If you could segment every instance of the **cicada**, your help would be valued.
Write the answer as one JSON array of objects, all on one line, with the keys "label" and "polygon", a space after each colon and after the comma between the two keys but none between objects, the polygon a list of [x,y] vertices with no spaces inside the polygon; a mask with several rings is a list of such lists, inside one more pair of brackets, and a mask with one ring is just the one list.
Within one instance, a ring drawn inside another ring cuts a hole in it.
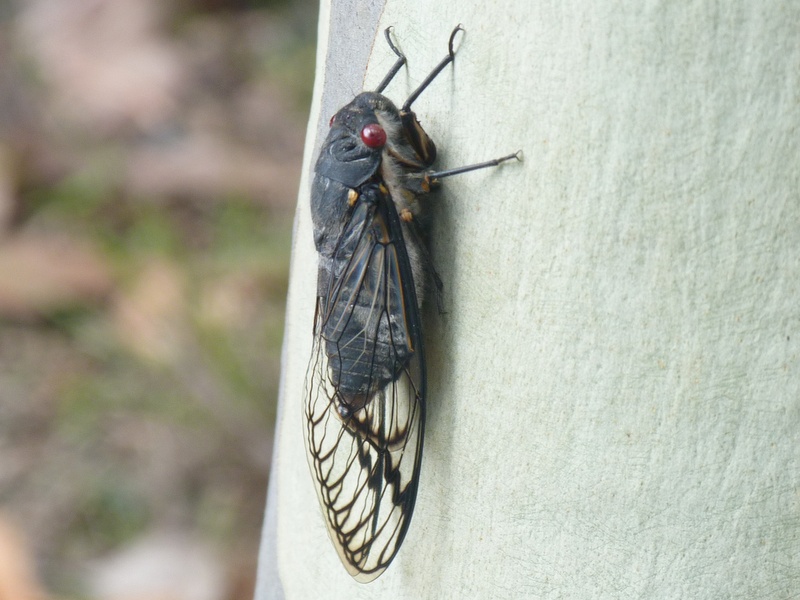
[{"label": "cicada", "polygon": [[412,517],[419,482],[426,409],[426,372],[420,307],[433,271],[424,242],[424,200],[442,178],[520,158],[519,153],[474,165],[443,171],[433,170],[437,150],[410,106],[455,56],[453,43],[461,26],[451,32],[447,55],[398,109],[382,92],[407,60],[392,41],[389,27],[385,37],[398,59],[374,92],[362,92],[334,115],[316,163],[311,196],[314,239],[319,258],[313,349],[306,378],[305,433],[309,462],[330,536],[347,571],[361,583],[377,578],[394,559],[407,532]]}]

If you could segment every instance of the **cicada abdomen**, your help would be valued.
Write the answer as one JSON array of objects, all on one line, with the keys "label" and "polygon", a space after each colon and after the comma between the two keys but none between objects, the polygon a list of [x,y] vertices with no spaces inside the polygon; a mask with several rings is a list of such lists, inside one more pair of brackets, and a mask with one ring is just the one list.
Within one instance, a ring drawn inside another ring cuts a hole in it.
[{"label": "cicada abdomen", "polygon": [[420,307],[430,266],[418,223],[424,209],[424,197],[446,176],[500,163],[520,156],[514,154],[480,164],[446,171],[433,171],[436,148],[410,108],[414,100],[454,58],[453,43],[460,26],[451,33],[448,54],[399,109],[381,93],[407,60],[391,41],[388,28],[385,36],[398,59],[375,92],[363,92],[335,114],[315,167],[311,203],[315,245],[319,255],[318,280],[313,349],[306,380],[305,433],[309,462],[331,539],[347,571],[360,582],[369,582],[381,574],[397,554],[410,524],[419,482],[425,420],[426,376]]}]

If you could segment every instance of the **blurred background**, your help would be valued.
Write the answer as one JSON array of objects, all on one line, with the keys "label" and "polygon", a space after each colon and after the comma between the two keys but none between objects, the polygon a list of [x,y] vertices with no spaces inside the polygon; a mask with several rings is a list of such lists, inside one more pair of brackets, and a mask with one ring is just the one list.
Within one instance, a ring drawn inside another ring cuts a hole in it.
[{"label": "blurred background", "polygon": [[58,598],[112,600],[227,600],[251,598],[271,455],[292,221],[313,77],[317,7],[313,0],[0,0],[0,599]]}]

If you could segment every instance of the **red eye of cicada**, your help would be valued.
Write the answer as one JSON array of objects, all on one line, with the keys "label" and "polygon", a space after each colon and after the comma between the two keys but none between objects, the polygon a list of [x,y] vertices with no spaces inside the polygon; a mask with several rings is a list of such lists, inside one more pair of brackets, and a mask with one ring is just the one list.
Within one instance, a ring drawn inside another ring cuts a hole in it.
[{"label": "red eye of cicada", "polygon": [[385,130],[378,123],[373,123],[365,126],[361,131],[361,138],[365,145],[371,148],[379,148],[385,145],[387,138]]}]

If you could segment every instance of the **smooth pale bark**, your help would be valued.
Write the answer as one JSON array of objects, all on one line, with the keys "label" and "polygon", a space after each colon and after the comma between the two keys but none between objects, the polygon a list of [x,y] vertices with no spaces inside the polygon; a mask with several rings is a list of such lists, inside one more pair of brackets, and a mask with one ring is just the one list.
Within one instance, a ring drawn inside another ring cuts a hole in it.
[{"label": "smooth pale bark", "polygon": [[[504,2],[389,0],[366,9],[358,3],[322,3],[317,83],[298,209],[287,320],[278,441],[257,597],[318,598],[790,598],[800,589],[800,87],[799,2],[738,1]],[[444,54],[449,33],[458,22],[466,28],[455,61],[414,105],[423,125],[441,149],[439,167],[459,166],[524,148],[526,162],[454,177],[432,202],[432,255],[445,285],[445,316],[428,306],[424,312],[429,370],[429,400],[425,452],[415,518],[400,554],[383,576],[369,585],[356,584],[345,572],[326,535],[303,449],[301,410],[304,376],[310,351],[316,268],[308,204],[309,176],[331,113],[363,88],[372,90],[394,60],[381,33],[390,24],[410,62],[385,93],[400,102]]]}]

